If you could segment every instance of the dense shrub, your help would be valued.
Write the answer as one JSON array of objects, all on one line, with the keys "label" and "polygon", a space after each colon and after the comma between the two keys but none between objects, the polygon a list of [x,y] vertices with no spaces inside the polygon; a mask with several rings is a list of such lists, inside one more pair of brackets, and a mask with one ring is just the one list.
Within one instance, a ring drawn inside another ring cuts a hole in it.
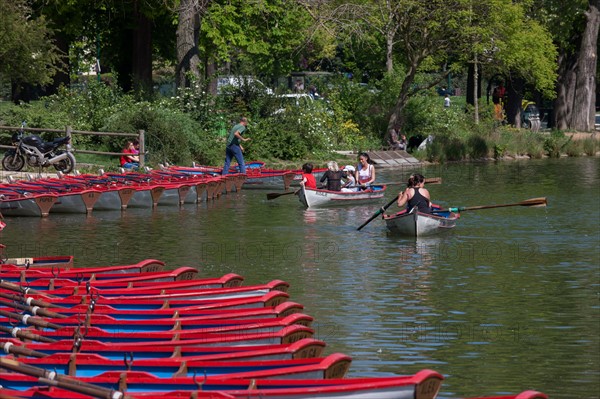
[{"label": "dense shrub", "polygon": [[[194,161],[209,164],[214,164],[221,160],[223,143],[219,142],[216,133],[211,131],[202,131],[200,125],[186,114],[174,110],[157,107],[150,103],[141,102],[114,108],[111,117],[107,119],[104,130],[134,132],[141,129],[145,131],[146,139],[145,143],[149,162],[154,163],[165,163],[187,165]],[[122,141],[118,142],[113,139],[107,139],[111,150],[119,152],[122,147]]]}]

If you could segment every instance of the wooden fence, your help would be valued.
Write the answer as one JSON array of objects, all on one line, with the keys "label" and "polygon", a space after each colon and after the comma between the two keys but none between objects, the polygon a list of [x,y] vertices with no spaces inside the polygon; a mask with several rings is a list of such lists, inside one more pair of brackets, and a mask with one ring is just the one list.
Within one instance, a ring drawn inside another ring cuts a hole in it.
[{"label": "wooden fence", "polygon": [[[137,137],[140,146],[139,151],[140,168],[144,166],[145,162],[145,130],[140,130],[136,133],[110,132],[97,132],[72,130],[70,126],[66,126],[64,130],[58,129],[34,128],[24,128],[18,127],[0,126],[0,130],[9,131],[20,131],[21,129],[25,132],[36,133],[50,132],[51,133],[60,133],[69,137],[76,134],[83,135],[108,136],[119,137]],[[108,156],[122,156],[124,153],[98,151],[77,149],[71,144],[73,153],[105,155]],[[0,148],[9,149],[14,146],[0,145]]]}]

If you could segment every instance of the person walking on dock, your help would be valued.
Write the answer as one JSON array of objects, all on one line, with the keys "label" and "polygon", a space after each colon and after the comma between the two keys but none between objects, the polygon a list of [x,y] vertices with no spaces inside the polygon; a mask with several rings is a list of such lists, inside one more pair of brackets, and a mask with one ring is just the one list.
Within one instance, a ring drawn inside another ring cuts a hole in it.
[{"label": "person walking on dock", "polygon": [[243,153],[244,150],[240,142],[250,140],[250,138],[244,138],[243,135],[247,128],[248,121],[246,117],[242,117],[239,123],[237,124],[231,129],[227,139],[227,144],[225,154],[225,163],[222,171],[222,175],[228,175],[231,161],[235,156],[239,166],[239,173],[246,174],[246,168]]}]

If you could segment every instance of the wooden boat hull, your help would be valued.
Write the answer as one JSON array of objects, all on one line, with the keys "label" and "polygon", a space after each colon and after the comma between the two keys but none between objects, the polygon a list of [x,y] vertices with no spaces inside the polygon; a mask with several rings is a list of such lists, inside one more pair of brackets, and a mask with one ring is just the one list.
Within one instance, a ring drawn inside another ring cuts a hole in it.
[{"label": "wooden boat hull", "polygon": [[311,189],[301,188],[298,194],[300,202],[307,208],[323,207],[327,207],[345,205],[357,205],[366,204],[378,201],[384,197],[386,189],[386,186],[373,186],[372,189],[353,192],[332,191],[320,189]]},{"label": "wooden boat hull", "polygon": [[387,227],[392,233],[405,236],[415,237],[430,236],[446,232],[455,227],[458,216],[451,212],[435,214],[426,214],[414,211],[409,213],[404,211],[393,215],[384,215],[383,218]]}]

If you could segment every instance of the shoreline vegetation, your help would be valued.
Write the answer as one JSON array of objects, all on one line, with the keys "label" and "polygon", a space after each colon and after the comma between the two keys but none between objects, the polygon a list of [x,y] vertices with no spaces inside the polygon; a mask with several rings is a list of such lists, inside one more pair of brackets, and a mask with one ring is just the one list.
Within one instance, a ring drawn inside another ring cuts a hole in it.
[{"label": "shoreline vegetation", "polygon": [[[333,159],[340,165],[355,164],[359,152],[381,150],[386,140],[387,113],[382,105],[390,87],[377,91],[344,82],[332,87],[321,100],[288,104],[283,108],[276,95],[256,95],[245,102],[238,92],[212,97],[199,90],[184,89],[175,97],[158,97],[151,101],[141,101],[115,88],[89,81],[85,89],[64,89],[56,95],[45,97],[36,102],[20,104],[0,103],[0,126],[19,126],[23,120],[32,128],[62,129],[70,125],[74,130],[124,132],[134,132],[142,128],[146,133],[147,165],[156,169],[160,164],[183,165],[199,164],[221,166],[224,158],[224,136],[242,114],[250,118],[249,136],[252,140],[245,145],[245,160],[263,160],[271,169],[298,169],[307,161],[321,168]],[[570,156],[598,156],[600,151],[600,131],[586,133],[545,130],[538,132],[501,124],[493,119],[493,104],[481,103],[479,123],[473,123],[473,111],[463,96],[453,96],[451,107],[443,107],[443,99],[434,90],[410,100],[407,106],[401,131],[410,140],[414,136],[434,137],[425,150],[412,151],[411,155],[426,165],[433,164]],[[119,152],[123,147],[123,139],[118,137],[84,136],[74,136],[74,149]],[[110,171],[118,170],[118,157],[107,158],[103,156],[77,153],[79,171],[97,172],[98,167]],[[1,131],[0,144],[10,145],[11,132]],[[54,139],[48,134],[41,134],[45,140]]]}]

